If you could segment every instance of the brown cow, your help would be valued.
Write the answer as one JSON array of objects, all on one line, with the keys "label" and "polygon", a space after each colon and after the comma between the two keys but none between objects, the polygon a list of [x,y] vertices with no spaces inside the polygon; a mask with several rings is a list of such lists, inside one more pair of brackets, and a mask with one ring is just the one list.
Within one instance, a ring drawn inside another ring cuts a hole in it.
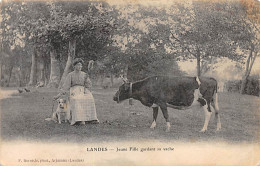
[{"label": "brown cow", "polygon": [[153,76],[133,83],[127,82],[120,86],[119,89],[114,96],[113,100],[119,102],[131,98],[138,100],[144,105],[153,108],[153,122],[151,128],[156,128],[156,121],[158,113],[158,108],[160,107],[166,121],[167,126],[166,131],[170,131],[170,125],[168,112],[166,107],[169,107],[180,110],[190,108],[196,105],[202,105],[205,115],[205,120],[203,128],[202,127],[201,132],[205,132],[207,129],[207,127],[213,110],[217,119],[217,131],[221,129],[221,125],[220,118],[218,111],[219,110],[218,105],[217,82],[214,78],[202,77],[179,77],[157,76]]}]

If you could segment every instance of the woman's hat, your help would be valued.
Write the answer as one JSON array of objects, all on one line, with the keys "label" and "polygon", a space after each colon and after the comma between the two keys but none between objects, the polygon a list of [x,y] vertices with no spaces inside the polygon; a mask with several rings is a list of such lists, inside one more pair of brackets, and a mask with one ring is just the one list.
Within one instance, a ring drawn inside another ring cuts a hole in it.
[{"label": "woman's hat", "polygon": [[79,63],[83,64],[85,62],[80,58],[75,58],[72,64],[74,66]]}]

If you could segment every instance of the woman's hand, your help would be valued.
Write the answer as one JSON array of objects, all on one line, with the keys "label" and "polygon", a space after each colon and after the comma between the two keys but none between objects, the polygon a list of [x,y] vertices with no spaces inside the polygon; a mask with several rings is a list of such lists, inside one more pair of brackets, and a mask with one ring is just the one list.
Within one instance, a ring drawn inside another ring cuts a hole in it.
[{"label": "woman's hand", "polygon": [[91,90],[90,88],[85,88],[84,90],[84,94],[86,94],[92,91]]}]

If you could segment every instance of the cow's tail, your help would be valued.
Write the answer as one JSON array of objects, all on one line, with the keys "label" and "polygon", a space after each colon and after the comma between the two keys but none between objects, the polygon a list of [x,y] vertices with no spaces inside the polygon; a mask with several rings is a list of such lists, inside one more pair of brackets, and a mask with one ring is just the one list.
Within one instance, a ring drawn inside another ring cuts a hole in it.
[{"label": "cow's tail", "polygon": [[219,131],[221,128],[221,124],[219,111],[218,98],[218,91],[217,93],[218,87],[217,82],[215,79],[216,84],[215,82],[215,90],[213,100],[215,104],[214,103],[215,107],[214,106],[215,110],[215,118],[217,121],[217,127],[216,131]]}]

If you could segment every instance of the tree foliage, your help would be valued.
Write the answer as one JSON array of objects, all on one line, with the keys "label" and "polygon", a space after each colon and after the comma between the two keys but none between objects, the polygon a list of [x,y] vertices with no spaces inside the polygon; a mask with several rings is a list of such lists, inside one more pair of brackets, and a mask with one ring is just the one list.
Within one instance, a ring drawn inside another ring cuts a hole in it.
[{"label": "tree foliage", "polygon": [[[3,4],[1,10],[2,19],[1,26],[2,47],[7,55],[13,54],[14,49],[24,50],[26,48],[27,54],[23,54],[22,58],[29,62],[33,52],[37,51],[38,64],[50,64],[50,58],[56,59],[59,63],[60,71],[64,75],[68,72],[69,58],[80,57],[84,59],[87,64],[89,60],[97,61],[95,70],[99,76],[117,76],[123,72],[131,80],[136,80],[153,75],[178,75],[182,74],[176,62],[180,60],[197,59],[198,75],[212,69],[218,58],[226,57],[232,60],[246,65],[246,71],[249,75],[259,48],[259,3],[253,0],[247,1],[241,0],[241,3],[227,2],[191,2],[171,3],[167,6],[148,6],[132,3],[113,5],[103,2],[86,1],[68,2],[28,2],[11,1]],[[52,66],[44,66],[47,70]],[[12,64],[18,66],[21,62]],[[245,61],[246,57],[250,58]]]}]

